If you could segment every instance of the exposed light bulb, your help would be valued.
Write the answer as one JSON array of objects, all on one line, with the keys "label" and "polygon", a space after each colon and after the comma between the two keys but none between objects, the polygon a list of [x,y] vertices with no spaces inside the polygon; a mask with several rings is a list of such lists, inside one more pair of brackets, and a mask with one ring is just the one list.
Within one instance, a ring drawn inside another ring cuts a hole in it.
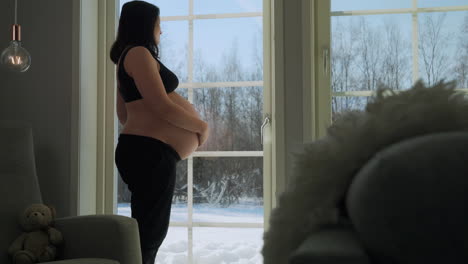
[{"label": "exposed light bulb", "polygon": [[12,36],[13,40],[12,40],[7,48],[3,50],[0,59],[1,64],[6,68],[12,71],[19,72],[23,72],[27,71],[31,64],[31,57],[28,51],[21,46],[21,31],[20,25],[14,24],[12,28]]}]

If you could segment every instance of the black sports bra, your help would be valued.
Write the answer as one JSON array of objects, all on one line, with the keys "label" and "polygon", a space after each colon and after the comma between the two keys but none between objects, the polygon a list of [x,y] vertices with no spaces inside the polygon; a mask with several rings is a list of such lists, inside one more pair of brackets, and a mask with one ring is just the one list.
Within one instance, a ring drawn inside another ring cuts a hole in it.
[{"label": "black sports bra", "polygon": [[[118,79],[120,83],[119,90],[124,101],[129,102],[137,100],[142,99],[142,97],[134,82],[133,78],[128,75],[124,68],[124,59],[128,52],[132,47],[129,47],[123,52],[120,58],[118,68]],[[155,57],[155,60],[159,62],[160,66],[160,73],[165,89],[168,94],[172,92],[178,87],[179,81],[176,75],[166,67]]]}]

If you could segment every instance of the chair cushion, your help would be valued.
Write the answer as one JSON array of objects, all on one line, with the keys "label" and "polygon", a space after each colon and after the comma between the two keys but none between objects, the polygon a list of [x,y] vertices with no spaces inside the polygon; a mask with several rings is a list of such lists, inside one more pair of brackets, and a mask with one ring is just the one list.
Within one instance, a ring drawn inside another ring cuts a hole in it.
[{"label": "chair cushion", "polygon": [[80,258],[80,259],[60,260],[61,261],[46,262],[40,263],[43,264],[119,264],[119,262],[114,260],[105,259],[95,258]]}]

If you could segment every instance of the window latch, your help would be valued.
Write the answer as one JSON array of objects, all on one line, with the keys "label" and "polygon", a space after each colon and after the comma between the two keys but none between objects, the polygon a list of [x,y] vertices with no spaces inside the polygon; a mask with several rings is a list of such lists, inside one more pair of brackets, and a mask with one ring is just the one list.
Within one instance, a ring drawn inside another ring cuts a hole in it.
[{"label": "window latch", "polygon": [[328,77],[329,69],[329,50],[328,48],[324,48],[322,52],[323,66],[323,71],[326,77],[327,75]]},{"label": "window latch", "polygon": [[261,128],[261,143],[263,146],[264,136],[264,129],[269,123],[270,125],[271,120],[269,115],[267,114],[266,114],[262,125]]}]

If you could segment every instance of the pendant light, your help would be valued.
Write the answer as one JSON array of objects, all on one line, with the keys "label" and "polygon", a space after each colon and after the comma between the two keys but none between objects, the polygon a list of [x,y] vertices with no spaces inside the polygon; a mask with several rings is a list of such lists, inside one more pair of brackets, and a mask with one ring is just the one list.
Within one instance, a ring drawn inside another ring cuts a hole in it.
[{"label": "pendant light", "polygon": [[3,50],[1,54],[0,61],[3,66],[8,69],[15,72],[23,72],[27,71],[31,64],[31,58],[29,52],[21,46],[21,26],[17,22],[17,0],[15,0],[15,14],[14,23],[12,26],[12,40],[7,48]]}]

